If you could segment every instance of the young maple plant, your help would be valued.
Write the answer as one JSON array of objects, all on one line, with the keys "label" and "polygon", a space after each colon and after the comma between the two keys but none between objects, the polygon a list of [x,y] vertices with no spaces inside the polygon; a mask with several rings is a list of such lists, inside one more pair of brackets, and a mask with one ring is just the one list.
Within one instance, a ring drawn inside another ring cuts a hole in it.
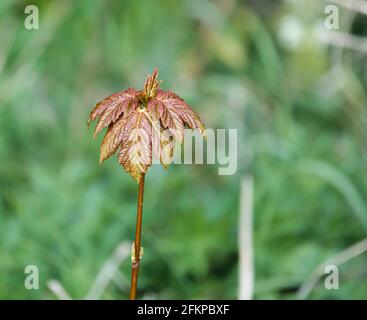
[{"label": "young maple plant", "polygon": [[130,296],[130,300],[135,300],[136,292],[140,260],[142,255],[141,236],[143,201],[145,174],[153,162],[153,158],[158,159],[165,168],[172,162],[174,148],[176,141],[182,144],[184,137],[184,128],[188,127],[198,131],[205,137],[205,128],[199,116],[186,104],[184,100],[171,91],[165,91],[159,88],[161,81],[157,81],[158,71],[156,68],[152,75],[148,76],[142,90],[131,88],[112,94],[97,104],[89,114],[88,125],[92,121],[99,119],[94,131],[94,138],[103,128],[108,127],[100,148],[100,164],[119,149],[118,159],[120,164],[139,184],[138,191],[137,214],[135,238],[132,249],[132,270]]}]

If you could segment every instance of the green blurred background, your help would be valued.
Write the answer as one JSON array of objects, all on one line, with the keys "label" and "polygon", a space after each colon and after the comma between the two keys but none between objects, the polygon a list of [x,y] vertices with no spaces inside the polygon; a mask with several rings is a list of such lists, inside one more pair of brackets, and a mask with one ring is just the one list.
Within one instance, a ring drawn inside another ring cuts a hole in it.
[{"label": "green blurred background", "polygon": [[[157,0],[91,1],[33,1],[40,13],[39,30],[26,30],[24,8],[31,2],[2,0],[0,8],[0,299],[57,299],[61,286],[73,298],[124,299],[128,296],[130,273],[130,257],[118,259],[115,250],[134,238],[136,210],[137,184],[119,167],[115,156],[101,166],[97,163],[101,136],[94,140],[86,122],[90,109],[105,96],[130,86],[141,88],[147,74],[158,66],[164,89],[176,90],[200,115],[208,128],[238,128],[238,170],[234,176],[219,176],[217,165],[173,165],[166,171],[156,165],[151,168],[146,179],[143,224],[144,254],[139,281],[139,297],[147,299],[237,299],[241,290],[255,299],[363,299],[367,297],[367,245],[363,241],[367,236],[367,120],[366,95],[367,77],[365,36],[367,32],[366,16],[339,7],[339,31],[348,42],[332,36],[324,26],[326,1]],[[331,258],[332,264],[339,264],[339,290],[327,290],[324,286],[323,263]],[[39,290],[27,290],[24,285],[26,265],[36,265],[39,269]],[[253,219],[253,225],[239,225],[241,194],[246,198],[243,215]],[[239,274],[254,278],[254,287],[240,285]],[[239,254],[244,255],[246,270],[239,266]],[[237,244],[240,235],[244,236],[244,247]]]}]

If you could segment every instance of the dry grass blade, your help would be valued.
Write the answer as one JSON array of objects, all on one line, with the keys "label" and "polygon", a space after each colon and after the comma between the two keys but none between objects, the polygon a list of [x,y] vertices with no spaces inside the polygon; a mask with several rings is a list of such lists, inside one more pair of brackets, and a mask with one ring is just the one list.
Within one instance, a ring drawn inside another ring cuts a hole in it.
[{"label": "dry grass blade", "polygon": [[315,269],[311,274],[308,279],[304,282],[300,288],[297,293],[297,299],[306,299],[312,291],[319,281],[323,274],[325,266],[332,265],[339,266],[344,263],[358,256],[367,251],[367,238],[357,243],[342,251],[336,255],[328,259],[322,263],[317,267]]},{"label": "dry grass blade", "polygon": [[239,279],[238,298],[241,300],[251,300],[253,296],[254,284],[253,248],[252,237],[253,194],[253,180],[252,176],[246,176],[241,179],[240,200],[240,207],[239,226],[238,230],[239,236]]}]

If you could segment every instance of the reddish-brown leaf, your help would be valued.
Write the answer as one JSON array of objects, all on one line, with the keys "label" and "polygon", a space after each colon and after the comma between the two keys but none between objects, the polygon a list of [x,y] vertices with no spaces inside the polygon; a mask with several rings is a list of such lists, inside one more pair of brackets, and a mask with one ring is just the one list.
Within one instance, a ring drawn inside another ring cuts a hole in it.
[{"label": "reddish-brown leaf", "polygon": [[156,69],[153,74],[148,76],[145,82],[144,89],[140,91],[131,88],[114,94],[99,102],[90,114],[88,122],[99,119],[95,129],[94,135],[98,134],[102,129],[109,126],[100,148],[100,163],[115,153],[120,146],[119,162],[123,168],[139,182],[142,176],[152,164],[152,156],[157,157],[165,168],[172,162],[175,140],[182,144],[185,126],[197,130],[205,136],[204,126],[199,117],[179,96],[172,92],[159,89],[160,81],[157,80],[158,72]]},{"label": "reddish-brown leaf", "polygon": [[104,128],[108,126],[112,123],[116,121],[123,113],[127,114],[134,110],[139,106],[139,102],[138,97],[139,92],[133,88],[129,88],[129,89],[113,94],[103,100],[97,104],[90,114],[88,121],[88,123],[98,118],[100,118],[96,126],[94,133],[94,137]]},{"label": "reddish-brown leaf", "polygon": [[169,129],[177,140],[182,143],[184,135],[184,129],[185,125],[192,129],[197,129],[203,134],[205,134],[205,130],[204,126],[199,117],[184,101],[184,100],[174,93],[170,91],[164,91],[159,89],[155,98],[151,99],[148,105],[148,110],[153,111],[151,110],[157,109],[159,113],[159,117],[161,122],[164,129]]},{"label": "reddish-brown leaf", "polygon": [[125,125],[126,127],[123,136],[123,141],[119,155],[119,162],[127,172],[131,175],[138,181],[140,181],[142,174],[146,172],[152,163],[152,127],[151,122],[148,117],[146,111],[138,108],[130,115]]},{"label": "reddish-brown leaf", "polygon": [[126,120],[127,122],[128,117],[120,117],[116,122],[110,125],[102,142],[100,149],[100,163],[101,163],[115,153],[119,146],[122,144],[123,140],[123,136],[125,128]]},{"label": "reddish-brown leaf", "polygon": [[149,101],[150,99],[155,97],[160,84],[163,81],[158,81],[157,79],[158,75],[158,71],[159,70],[155,69],[152,75],[149,75],[146,80],[144,86],[144,90],[143,90],[146,101]]}]

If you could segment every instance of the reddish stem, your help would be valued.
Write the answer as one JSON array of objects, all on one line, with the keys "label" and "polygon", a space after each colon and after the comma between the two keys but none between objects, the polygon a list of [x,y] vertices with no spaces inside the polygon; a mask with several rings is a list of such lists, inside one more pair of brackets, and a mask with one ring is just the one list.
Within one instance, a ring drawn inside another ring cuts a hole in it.
[{"label": "reddish stem", "polygon": [[132,269],[131,284],[129,300],[135,300],[136,296],[137,285],[139,268],[140,258],[141,237],[142,221],[143,199],[145,174],[143,174],[139,184],[138,200],[137,207],[137,213],[136,226],[134,246],[135,251],[134,260],[136,261],[132,261]]}]

